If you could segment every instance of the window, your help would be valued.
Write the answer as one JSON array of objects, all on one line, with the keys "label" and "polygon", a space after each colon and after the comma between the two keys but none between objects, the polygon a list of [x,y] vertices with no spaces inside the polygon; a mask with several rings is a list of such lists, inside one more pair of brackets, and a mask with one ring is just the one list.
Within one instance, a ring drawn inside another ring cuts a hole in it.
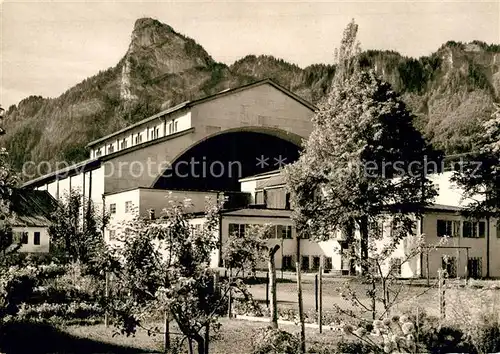
[{"label": "window", "polygon": [[191,231],[193,235],[194,236],[199,235],[201,231],[201,224],[194,224],[196,225],[191,225]]},{"label": "window", "polygon": [[111,240],[115,240],[116,238],[116,230],[110,230],[109,233],[109,238],[110,242]]},{"label": "window", "polygon": [[312,267],[314,270],[318,270],[321,264],[321,258],[318,256],[313,256],[313,262]]},{"label": "window", "polygon": [[397,220],[392,219],[390,226],[390,236],[393,237],[397,237],[399,232],[401,231],[398,224]]},{"label": "window", "polygon": [[301,269],[302,271],[306,271],[309,270],[309,256],[302,256],[301,261]]},{"label": "window", "polygon": [[125,139],[123,139],[121,143],[121,149],[126,149],[127,147],[127,140]]},{"label": "window", "polygon": [[375,239],[379,239],[382,237],[383,233],[383,224],[380,222],[376,221],[372,221],[370,224],[370,230],[372,234]]},{"label": "window", "polygon": [[40,245],[40,234],[41,236],[40,232],[34,232],[34,245]]},{"label": "window", "polygon": [[500,238],[500,220],[497,221],[496,232],[497,238]]},{"label": "window", "polygon": [[264,199],[264,191],[256,191],[255,196],[255,204],[265,204]]},{"label": "window", "polygon": [[292,264],[292,256],[288,255],[282,257],[282,269],[288,270],[292,270],[294,268]]},{"label": "window", "polygon": [[142,134],[140,133],[139,132],[135,138],[135,144],[139,144],[142,143]]},{"label": "window", "polygon": [[245,234],[245,224],[238,224],[230,223],[229,226],[229,235],[235,235],[238,237],[243,237]]},{"label": "window", "polygon": [[117,204],[114,203],[110,204],[109,209],[110,214],[115,214],[116,212],[116,205]]},{"label": "window", "polygon": [[325,257],[324,260],[324,270],[328,270],[327,271],[332,269],[332,257]]},{"label": "window", "polygon": [[401,266],[402,266],[401,262],[401,258],[391,258],[390,261],[390,270],[395,277],[401,277]]},{"label": "window", "polygon": [[281,235],[278,235],[278,237],[280,237],[284,239],[292,239],[292,226],[282,226],[281,229]]},{"label": "window", "polygon": [[482,277],[482,258],[480,257],[472,257],[468,259],[467,267],[468,273],[471,278],[477,279]]},{"label": "window", "polygon": [[157,139],[159,136],[159,129],[160,128],[157,127],[153,128],[152,133],[152,139]]},{"label": "window", "polygon": [[24,244],[28,244],[28,232],[22,232],[21,235],[21,243]]},{"label": "window", "polygon": [[113,153],[114,151],[114,145],[112,144],[110,144],[108,148],[108,153]]},{"label": "window", "polygon": [[99,149],[96,150],[96,157],[98,157],[102,155],[102,151],[100,147]]},{"label": "window", "polygon": [[481,238],[485,237],[485,235],[486,225],[484,221],[477,222],[471,221],[464,221],[463,224],[463,237],[466,238]]},{"label": "window", "polygon": [[169,123],[169,134],[172,134],[177,132],[178,130],[178,123],[177,121],[173,121]]},{"label": "window", "polygon": [[309,239],[310,237],[310,236],[309,232],[305,231],[304,230],[300,236],[301,239]]},{"label": "window", "polygon": [[457,262],[455,257],[454,257],[446,255],[442,256],[442,267],[446,272],[447,276],[450,278],[455,278],[457,275]]},{"label": "window", "polygon": [[437,222],[437,236],[440,237],[445,237],[443,236],[452,237],[459,237],[460,233],[460,221],[454,220],[455,221],[449,220],[442,220],[438,219]]},{"label": "window", "polygon": [[285,195],[285,208],[286,210],[290,210],[291,207],[290,202],[290,193],[287,192]]},{"label": "window", "polygon": [[485,237],[486,233],[486,223],[481,221],[481,222],[478,223],[478,237],[483,238]]},{"label": "window", "polygon": [[125,213],[131,213],[132,211],[132,201],[126,201],[125,204]]}]

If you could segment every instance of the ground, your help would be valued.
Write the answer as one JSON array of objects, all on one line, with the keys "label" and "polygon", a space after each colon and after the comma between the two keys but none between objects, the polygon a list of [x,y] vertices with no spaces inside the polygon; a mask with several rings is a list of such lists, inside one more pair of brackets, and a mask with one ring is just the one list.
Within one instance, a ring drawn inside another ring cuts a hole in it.
[{"label": "ground", "polygon": [[[29,353],[33,354],[50,353],[111,353],[120,354],[153,353],[162,352],[162,334],[152,336],[142,329],[138,330],[135,336],[115,335],[117,330],[112,327],[106,328],[103,324],[90,326],[69,326],[65,328],[52,329],[44,328],[31,328],[29,332],[31,338],[27,341],[22,331],[16,334],[24,339],[17,338],[15,347],[11,347],[4,349],[9,353]],[[265,323],[223,318],[219,338],[212,340],[210,344],[210,354],[251,354],[252,341],[259,328],[264,328],[268,325]],[[307,338],[310,346],[314,342],[334,344],[341,336],[319,335],[317,330],[307,328]],[[290,332],[298,332],[298,326],[280,326],[281,328]],[[176,332],[174,327],[171,332]],[[159,324],[149,324],[153,326]]]},{"label": "ground", "polygon": [[[49,352],[68,353],[109,353],[128,354],[160,351],[162,347],[162,335],[149,336],[145,330],[139,330],[133,338],[116,333],[116,329],[102,325],[56,327],[29,324],[11,330],[6,337],[11,346],[4,351],[10,353],[45,353]],[[448,318],[460,321],[468,321],[476,314],[483,314],[489,311],[500,313],[500,281],[474,281],[464,288],[464,280],[449,280],[446,295],[446,313]],[[266,327],[268,323],[222,318],[220,336],[211,341],[210,354],[242,354],[251,353],[252,341],[258,329]],[[413,311],[417,308],[424,310],[427,314],[439,315],[439,302],[438,289],[435,285],[435,280],[431,279],[429,288],[424,280],[405,282],[400,295],[402,302],[395,306],[394,313]],[[324,279],[323,296],[324,312],[332,311],[334,303],[344,307],[348,304],[339,294],[337,289],[349,282],[365,300],[368,286],[355,278],[339,278],[329,277]],[[282,280],[279,273],[278,292],[278,308],[297,308],[296,284],[293,280],[293,274],[284,274]],[[314,312],[315,304],[315,292],[314,275],[306,274],[303,278],[303,294],[305,311]],[[327,331],[323,334],[318,334],[318,329],[307,328],[307,343],[320,342],[332,344],[341,339],[342,333]],[[261,282],[256,282],[249,288],[255,298],[264,304],[266,286]],[[300,327],[293,325],[279,325],[283,329],[296,334]],[[178,332],[172,324],[172,339]],[[25,333],[29,333],[28,341]]]},{"label": "ground", "polygon": [[[447,282],[446,301],[448,305],[446,309],[448,316],[455,316],[456,307],[460,307],[467,300],[467,307],[479,307],[490,301],[500,312],[500,281],[482,281],[470,280],[466,288],[464,279],[458,280],[454,279]],[[403,281],[394,310],[396,312],[414,310],[417,306],[423,308],[428,315],[439,316],[439,290],[437,284],[437,279],[430,279],[427,287],[427,279],[416,279]],[[331,277],[326,276],[323,280],[323,311],[332,311],[335,304],[344,308],[350,305],[340,295],[339,290],[348,283],[356,292],[364,302],[368,302],[366,292],[369,288],[369,284],[362,284],[357,277]],[[282,276],[278,271],[277,295],[279,308],[297,308],[297,288],[293,273],[286,273]],[[315,274],[304,274],[302,278],[303,300],[305,310],[314,310],[316,305],[315,296]],[[250,292],[258,302],[266,302],[266,287],[265,283],[249,285]],[[395,286],[395,290],[400,288]]]}]

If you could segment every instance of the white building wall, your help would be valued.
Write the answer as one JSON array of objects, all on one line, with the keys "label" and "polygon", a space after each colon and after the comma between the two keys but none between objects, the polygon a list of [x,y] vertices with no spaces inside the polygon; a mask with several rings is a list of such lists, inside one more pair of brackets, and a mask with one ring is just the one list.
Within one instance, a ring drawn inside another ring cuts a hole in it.
[{"label": "white building wall", "polygon": [[429,176],[430,180],[434,183],[437,188],[439,193],[434,202],[434,203],[439,204],[451,206],[460,206],[465,207],[473,201],[470,199],[463,199],[463,190],[453,183],[450,180],[453,174],[454,173],[450,171],[439,174],[433,174]]},{"label": "white building wall", "polygon": [[[127,149],[131,147],[136,146],[135,139],[138,134],[141,134],[142,140],[140,144],[159,138],[185,130],[192,128],[191,121],[191,111],[179,111],[159,117],[132,128],[124,132],[111,137],[100,143],[95,145],[91,150],[90,154],[92,158],[97,158],[97,150],[101,149],[101,156],[109,154],[109,146],[113,145],[113,152],[122,150],[121,145],[124,138],[127,142]],[[169,132],[168,125],[174,122],[177,122],[177,131]],[[154,139],[153,138],[153,132],[158,128],[158,136]]]},{"label": "white building wall", "polygon": [[312,130],[311,119],[313,115],[313,111],[274,87],[270,85],[260,85],[255,87],[237,92],[198,104],[192,108],[192,124],[201,133],[210,134],[217,129],[223,130],[248,126],[255,126],[277,128],[294,133],[305,138],[309,135]]},{"label": "white building wall", "polygon": [[[44,227],[19,227],[17,226],[12,228],[13,232],[28,232],[28,244],[23,244],[19,250],[19,252],[45,253],[49,253],[49,237],[48,228]],[[34,232],[40,232],[40,245],[34,245]]]}]

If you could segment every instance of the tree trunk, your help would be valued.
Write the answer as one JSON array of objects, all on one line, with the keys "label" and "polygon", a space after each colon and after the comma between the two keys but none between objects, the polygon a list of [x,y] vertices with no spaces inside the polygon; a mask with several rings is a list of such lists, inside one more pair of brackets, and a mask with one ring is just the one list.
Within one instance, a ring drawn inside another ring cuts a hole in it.
[{"label": "tree trunk", "polygon": [[271,327],[278,329],[278,321],[277,300],[276,277],[275,255],[280,247],[279,245],[275,245],[269,252],[269,260],[268,264],[269,270],[269,286],[271,294]]},{"label": "tree trunk", "polygon": [[304,354],[306,353],[305,338],[305,327],[304,318],[303,301],[302,296],[301,275],[301,271],[300,262],[296,262],[297,278],[297,286],[298,302],[299,318],[301,329],[300,335],[300,339],[301,353]]},{"label": "tree trunk", "polygon": [[164,352],[167,353],[169,352],[170,348],[170,337],[169,318],[169,314],[168,310],[165,309],[164,312]]},{"label": "tree trunk", "polygon": [[203,337],[203,336],[198,333],[197,332],[194,336],[194,340],[196,341],[197,345],[197,350],[198,354],[206,354],[205,349],[205,341]]},{"label": "tree trunk", "polygon": [[361,275],[366,275],[368,271],[368,240],[369,236],[368,217],[365,215],[361,217],[359,225],[360,227],[360,255],[361,263],[360,261],[361,269]]},{"label": "tree trunk", "polygon": [[228,283],[229,287],[228,296],[228,318],[232,318],[232,284],[231,286],[232,280],[232,268],[230,268],[229,273]]}]

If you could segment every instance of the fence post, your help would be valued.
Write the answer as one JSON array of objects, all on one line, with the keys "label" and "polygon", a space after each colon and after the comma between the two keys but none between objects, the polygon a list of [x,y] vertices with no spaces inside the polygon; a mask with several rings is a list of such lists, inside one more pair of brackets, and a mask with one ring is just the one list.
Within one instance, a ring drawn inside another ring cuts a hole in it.
[{"label": "fence post", "polygon": [[440,314],[440,318],[443,319],[446,317],[446,307],[445,294],[446,296],[445,287],[446,283],[443,269],[439,269],[441,270],[438,270],[438,276],[439,282],[438,280],[439,288],[439,302]]},{"label": "fence post", "polygon": [[[109,272],[106,271],[105,274],[105,296],[107,302],[109,299]],[[106,328],[109,327],[109,318],[107,309],[106,308],[104,322],[105,322],[105,326]]]},{"label": "fence post", "polygon": [[269,308],[269,272],[266,272],[266,307]]},{"label": "fence post", "polygon": [[426,248],[426,264],[427,286],[430,286],[430,274],[429,257],[429,250],[430,249]]},{"label": "fence post", "polygon": [[300,346],[301,348],[300,353],[302,354],[306,354],[305,331],[304,315],[303,304],[302,292],[301,275],[301,268],[300,263],[298,260],[296,263],[297,286],[298,303],[299,319],[301,328],[300,335]]},{"label": "fence post", "polygon": [[322,333],[322,287],[322,266],[319,267],[318,275],[318,279],[319,297],[319,304],[318,319],[319,333]]},{"label": "fence post", "polygon": [[316,314],[318,311],[318,274],[315,274],[314,286],[315,292],[315,308]]},{"label": "fence post", "polygon": [[228,318],[232,318],[232,268],[230,268],[229,271],[228,286],[229,284],[228,301]]}]

